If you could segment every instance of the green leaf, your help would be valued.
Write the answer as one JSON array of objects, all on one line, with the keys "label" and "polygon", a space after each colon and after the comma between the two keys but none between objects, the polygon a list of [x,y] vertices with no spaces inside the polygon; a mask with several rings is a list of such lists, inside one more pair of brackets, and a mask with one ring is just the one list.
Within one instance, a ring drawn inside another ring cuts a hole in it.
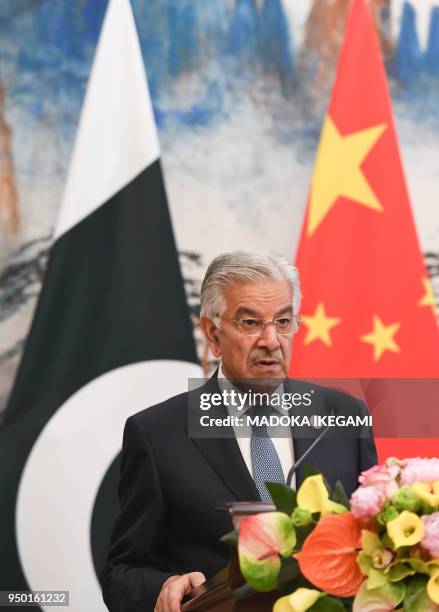
[{"label": "green leaf", "polygon": [[429,515],[435,512],[435,508],[432,506],[427,502],[423,500],[422,503],[422,509],[420,512],[420,514],[425,515]]},{"label": "green leaf", "polygon": [[[316,524],[310,524],[310,525],[302,527],[295,527],[296,534],[297,540],[296,545],[296,549],[301,549],[305,540],[308,536],[313,530],[315,528]],[[320,513],[313,513],[315,514],[320,515]]]},{"label": "green leaf", "polygon": [[304,465],[303,470],[303,480],[304,480],[308,477],[317,475],[322,473],[320,471],[307,464],[308,465]]},{"label": "green leaf", "polygon": [[363,529],[361,536],[361,543],[363,551],[366,555],[371,556],[378,550],[382,549],[383,547],[382,543],[378,536],[374,533],[368,530]]},{"label": "green leaf", "polygon": [[357,558],[357,563],[363,575],[368,576],[369,576],[370,571],[373,567],[371,556],[367,555],[363,550],[358,553]]},{"label": "green leaf", "polygon": [[395,562],[397,563],[399,562],[408,564],[417,573],[421,573],[429,575],[430,573],[429,567],[427,562],[423,561],[422,559],[406,557],[401,557]]},{"label": "green leaf", "polygon": [[430,572],[428,564],[424,561],[420,559],[410,559],[409,562],[410,565],[416,572],[421,573],[430,574]]},{"label": "green leaf", "polygon": [[406,588],[405,584],[401,582],[402,583],[387,583],[377,590],[385,596],[390,599],[394,602],[395,609],[403,600],[405,596],[406,592]]},{"label": "green leaf", "polygon": [[390,568],[387,574],[388,580],[391,582],[397,582],[403,579],[408,576],[412,575],[416,573],[416,571],[410,567],[402,563],[397,563]]},{"label": "green leaf", "polygon": [[296,495],[296,491],[285,484],[274,482],[265,482],[266,486],[271,496],[273,502],[279,512],[283,512],[290,515],[297,506]]},{"label": "green leaf", "polygon": [[238,541],[239,530],[237,529],[224,535],[220,538],[220,541],[227,544],[231,545],[233,547],[237,547]]},{"label": "green leaf", "polygon": [[436,608],[435,604],[429,599],[426,589],[427,582],[427,578],[419,576],[414,578],[409,582],[404,600],[404,612],[433,612]]},{"label": "green leaf", "polygon": [[343,483],[339,480],[337,480],[332,494],[331,499],[337,503],[344,505],[346,508],[350,509],[350,502],[344,487]]},{"label": "green leaf", "polygon": [[389,548],[390,550],[394,550],[394,546],[393,542],[387,534],[388,533],[383,533],[381,540],[382,538],[383,547],[385,548]]},{"label": "green leaf", "polygon": [[278,575],[277,584],[278,587],[285,583],[285,582],[293,580],[299,576],[300,576],[300,572],[297,560],[293,556],[288,558],[282,558],[280,570]]},{"label": "green leaf", "polygon": [[309,608],[308,612],[345,612],[345,608],[341,600],[337,598],[328,596],[325,596],[320,599],[310,608]]},{"label": "green leaf", "polygon": [[375,589],[379,588],[383,586],[387,583],[387,578],[383,571],[375,569],[376,568],[371,568],[369,572],[369,576],[367,582],[367,589],[372,590],[370,589]]},{"label": "green leaf", "polygon": [[258,593],[250,584],[246,583],[240,587],[233,592],[233,598],[236,600],[240,600],[246,598],[255,594]]},{"label": "green leaf", "polygon": [[375,612],[379,610],[395,610],[404,598],[405,592],[405,587],[404,583],[387,583],[380,588],[372,589],[367,589],[367,582],[362,582],[353,602],[353,609],[357,612]]}]

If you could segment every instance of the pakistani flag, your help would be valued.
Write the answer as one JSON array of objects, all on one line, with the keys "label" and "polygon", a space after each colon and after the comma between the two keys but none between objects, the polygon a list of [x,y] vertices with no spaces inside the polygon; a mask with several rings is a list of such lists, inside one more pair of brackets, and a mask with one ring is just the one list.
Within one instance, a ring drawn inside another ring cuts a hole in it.
[{"label": "pakistani flag", "polygon": [[[110,0],[97,48],[78,129],[71,165],[42,292],[0,433],[0,590],[70,590],[70,612],[105,611],[96,574],[104,555],[116,506],[117,465],[124,423],[131,414],[186,389],[188,376],[199,377],[200,373],[160,166],[160,152],[140,48],[129,0]],[[47,610],[67,609],[50,606]]]}]

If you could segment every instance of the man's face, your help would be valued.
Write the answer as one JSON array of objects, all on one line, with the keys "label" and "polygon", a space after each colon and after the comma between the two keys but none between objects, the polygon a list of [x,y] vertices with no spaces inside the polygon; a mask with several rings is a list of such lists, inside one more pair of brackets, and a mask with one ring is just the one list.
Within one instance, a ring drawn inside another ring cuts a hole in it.
[{"label": "man's face", "polygon": [[[293,335],[279,335],[273,325],[267,325],[259,336],[245,336],[232,322],[222,319],[219,330],[206,318],[201,325],[214,355],[221,358],[225,376],[230,379],[254,379],[285,378],[288,372]],[[292,290],[288,281],[282,279],[243,283],[237,283],[226,288],[223,294],[226,304],[225,317],[236,320],[251,318],[263,319],[269,321],[279,317],[292,315]]]}]

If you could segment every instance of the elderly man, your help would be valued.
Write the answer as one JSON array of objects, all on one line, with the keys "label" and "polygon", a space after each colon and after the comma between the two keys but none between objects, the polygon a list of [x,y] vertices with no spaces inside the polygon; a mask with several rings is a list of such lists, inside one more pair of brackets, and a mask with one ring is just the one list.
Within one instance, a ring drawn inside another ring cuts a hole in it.
[{"label": "elderly man", "polygon": [[[191,437],[188,433],[189,404],[198,390],[176,396],[127,419],[124,434],[120,491],[121,510],[114,529],[109,557],[102,579],[104,599],[111,612],[179,612],[184,595],[227,564],[230,550],[218,540],[230,530],[228,515],[214,510],[219,502],[267,500],[264,480],[284,481],[291,467],[307,449],[312,441],[291,435],[274,439],[253,430],[248,437],[231,435],[217,438]],[[264,381],[265,389],[273,379],[272,390],[290,384],[287,378],[293,336],[298,327],[298,311],[301,297],[297,270],[282,257],[270,252],[255,253],[238,251],[217,257],[208,267],[201,289],[201,327],[212,352],[221,362],[219,369],[206,384],[210,391],[220,391],[230,381]],[[349,494],[354,489],[359,473],[377,463],[373,438],[346,438],[339,440],[329,437],[321,440],[309,454],[307,463],[322,471],[331,484],[340,478]],[[364,415],[364,407],[358,400],[338,392],[329,392],[331,406],[348,402],[348,411]],[[215,415],[227,415],[228,408],[218,405]],[[299,469],[296,475],[298,486],[303,476]]]}]

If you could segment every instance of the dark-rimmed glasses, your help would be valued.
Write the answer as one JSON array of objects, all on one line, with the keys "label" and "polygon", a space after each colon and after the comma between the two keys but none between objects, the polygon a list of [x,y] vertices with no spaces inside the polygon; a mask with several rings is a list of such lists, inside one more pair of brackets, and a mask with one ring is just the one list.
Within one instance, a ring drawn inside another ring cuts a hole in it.
[{"label": "dark-rimmed glasses", "polygon": [[281,335],[291,335],[297,332],[301,322],[300,317],[293,315],[275,318],[271,321],[267,321],[259,318],[244,318],[237,320],[224,316],[219,315],[221,319],[225,320],[235,325],[240,333],[249,336],[260,336],[268,325],[273,325],[275,328],[277,333]]}]

